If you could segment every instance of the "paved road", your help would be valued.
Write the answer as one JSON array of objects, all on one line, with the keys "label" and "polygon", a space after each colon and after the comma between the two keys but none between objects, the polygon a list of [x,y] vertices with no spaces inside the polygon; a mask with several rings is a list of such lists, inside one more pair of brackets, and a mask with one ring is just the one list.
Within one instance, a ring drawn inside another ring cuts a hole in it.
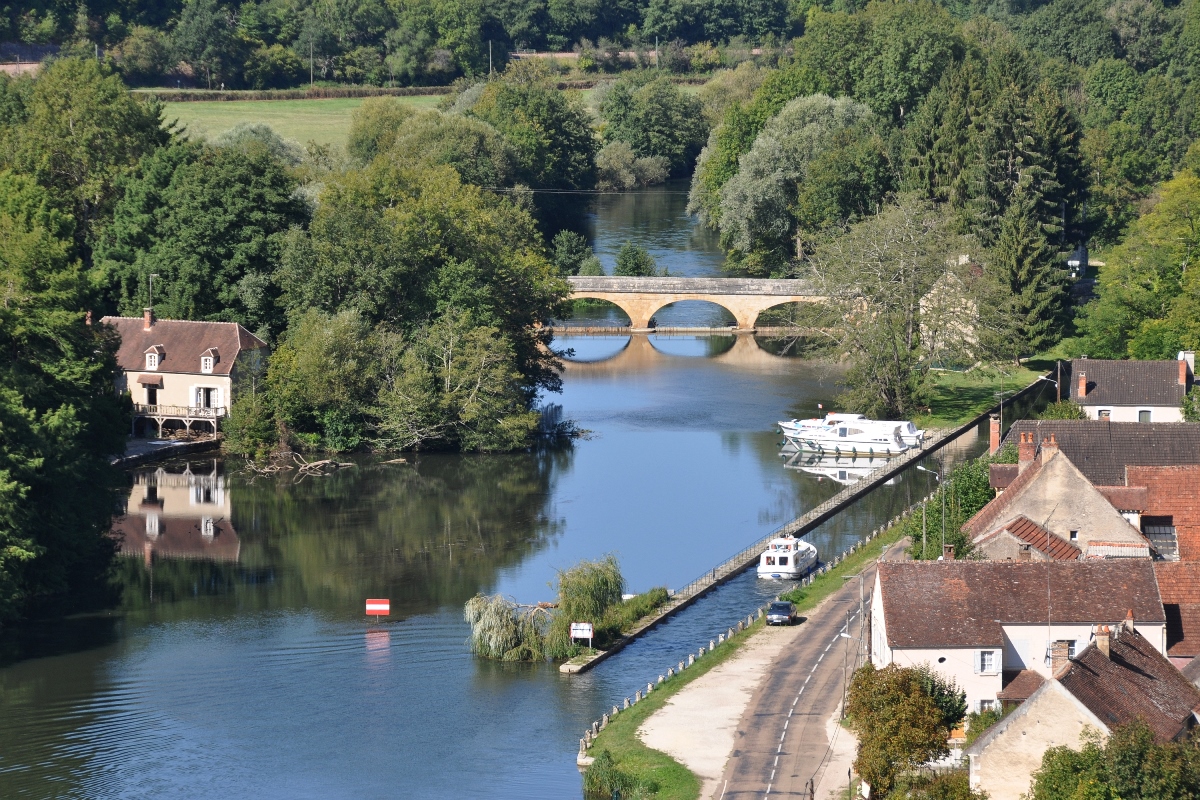
[{"label": "paved road", "polygon": [[[853,672],[859,642],[840,636],[848,628],[850,636],[859,637],[860,581],[852,578],[804,623],[794,648],[784,653],[751,700],[739,724],[734,749],[720,782],[717,797],[727,800],[774,797],[809,798],[809,780],[814,788],[820,784],[831,753],[825,725],[843,699],[844,676]],[[873,564],[862,576],[863,605],[868,615],[875,570]],[[884,558],[898,558],[898,549],[894,547]]]}]

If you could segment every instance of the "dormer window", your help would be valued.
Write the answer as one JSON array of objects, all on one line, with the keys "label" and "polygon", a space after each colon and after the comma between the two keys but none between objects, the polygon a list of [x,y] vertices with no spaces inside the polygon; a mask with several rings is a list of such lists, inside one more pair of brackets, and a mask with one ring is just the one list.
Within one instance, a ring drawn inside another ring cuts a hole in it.
[{"label": "dormer window", "polygon": [[145,368],[148,370],[157,370],[160,366],[166,351],[162,345],[155,345],[145,350]]},{"label": "dormer window", "polygon": [[214,371],[214,366],[219,360],[219,354],[216,348],[210,348],[201,354],[201,372],[205,374],[210,374]]}]

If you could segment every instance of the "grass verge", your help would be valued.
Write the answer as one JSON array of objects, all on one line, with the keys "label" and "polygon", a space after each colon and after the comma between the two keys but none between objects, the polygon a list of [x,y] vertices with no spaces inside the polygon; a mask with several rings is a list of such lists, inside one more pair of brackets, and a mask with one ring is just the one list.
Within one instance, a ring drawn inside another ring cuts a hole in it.
[{"label": "grass verge", "polygon": [[[637,731],[644,721],[686,686],[736,654],[747,638],[763,627],[763,620],[757,620],[749,629],[740,633],[692,666],[661,684],[641,702],[618,714],[600,734],[589,753],[595,757],[607,749],[616,768],[635,785],[659,787],[651,796],[662,800],[693,800],[699,796],[700,781],[691,771],[665,753],[648,747],[637,737]],[[902,538],[902,526],[894,525],[826,573],[816,577],[812,585],[802,589],[802,596],[794,602],[801,613],[812,611],[844,584],[843,578],[857,574],[880,557],[884,551]]]},{"label": "grass verge", "polygon": [[917,416],[914,421],[919,428],[950,428],[964,424],[998,403],[1002,392],[1006,398],[1027,386],[1040,375],[1044,374],[1044,370],[1034,370],[1028,362],[1018,368],[1011,364],[968,372],[954,372],[948,371],[934,373],[932,395],[929,402],[931,413]]}]

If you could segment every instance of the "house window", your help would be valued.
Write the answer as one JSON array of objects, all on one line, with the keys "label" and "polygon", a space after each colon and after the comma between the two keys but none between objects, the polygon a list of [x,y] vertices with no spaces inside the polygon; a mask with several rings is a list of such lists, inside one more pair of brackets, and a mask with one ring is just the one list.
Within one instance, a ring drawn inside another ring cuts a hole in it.
[{"label": "house window", "polygon": [[982,713],[989,712],[995,709],[996,701],[993,699],[983,699],[979,701],[979,711]]},{"label": "house window", "polygon": [[146,389],[146,404],[150,406],[157,406],[157,397],[158,387],[148,386]]},{"label": "house window", "polygon": [[1111,416],[1111,410],[1105,409],[1098,411],[1098,418],[1101,420],[1110,420]]},{"label": "house window", "polygon": [[201,369],[202,373],[209,374],[213,372],[214,359],[210,356],[201,357]]},{"label": "house window", "polygon": [[146,353],[146,369],[151,370],[155,370],[158,368],[159,358],[158,353]]},{"label": "house window", "polygon": [[977,653],[976,666],[977,673],[984,674],[993,674],[998,672],[998,653],[994,650],[982,650]]},{"label": "house window", "polygon": [[1069,530],[1069,539],[1071,542],[1075,542],[1078,540],[1079,530]]},{"label": "house window", "polygon": [[1139,410],[1138,415],[1138,421],[1142,423],[1149,423],[1151,420],[1151,410]]}]

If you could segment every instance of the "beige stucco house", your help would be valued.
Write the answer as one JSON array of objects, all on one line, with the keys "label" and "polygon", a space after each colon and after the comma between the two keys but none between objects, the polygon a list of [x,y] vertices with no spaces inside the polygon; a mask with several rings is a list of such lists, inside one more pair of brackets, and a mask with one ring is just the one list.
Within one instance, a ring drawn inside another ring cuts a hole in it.
[{"label": "beige stucco house", "polygon": [[1100,626],[1119,624],[1131,615],[1145,638],[1160,652],[1166,652],[1166,620],[1152,562],[1140,560],[1048,561],[1005,561],[881,562],[877,571],[871,610],[871,658],[873,665],[928,666],[964,689],[971,712],[996,708],[1004,690],[1027,670],[1049,679],[1052,653],[1057,645],[1066,656],[1084,650]]},{"label": "beige stucco house", "polygon": [[103,317],[102,323],[114,327],[122,338],[117,357],[119,370],[117,392],[130,392],[134,405],[134,431],[147,420],[154,421],[160,437],[165,427],[181,427],[190,432],[196,423],[214,433],[232,405],[238,371],[249,359],[267,353],[267,344],[237,323],[155,319],[152,309],[147,308],[142,317]]},{"label": "beige stucco house", "polygon": [[1080,748],[1083,735],[1093,735],[1102,740],[1115,727],[1141,718],[1160,742],[1181,738],[1195,726],[1200,705],[1200,692],[1131,622],[1098,631],[1094,641],[1075,658],[1060,660],[1053,673],[1027,700],[993,726],[964,751],[969,761],[971,789],[986,792],[990,800],[1017,800],[1029,792],[1033,773],[1040,768],[1045,750],[1058,746]]},{"label": "beige stucco house", "polygon": [[1180,351],[1176,360],[1153,360],[1147,361],[1125,360],[1076,359],[1071,362],[1069,389],[1071,399],[1081,406],[1088,418],[1124,422],[1182,422],[1181,401],[1195,381],[1195,353],[1190,351]]},{"label": "beige stucco house", "polygon": [[1061,452],[1052,434],[1036,447],[1032,433],[1022,433],[1018,447],[1019,457],[1015,478],[964,526],[979,554],[990,560],[1062,560],[1098,558],[1150,558],[1152,554],[1149,541],[1112,502],[1113,497],[1101,491]]}]

